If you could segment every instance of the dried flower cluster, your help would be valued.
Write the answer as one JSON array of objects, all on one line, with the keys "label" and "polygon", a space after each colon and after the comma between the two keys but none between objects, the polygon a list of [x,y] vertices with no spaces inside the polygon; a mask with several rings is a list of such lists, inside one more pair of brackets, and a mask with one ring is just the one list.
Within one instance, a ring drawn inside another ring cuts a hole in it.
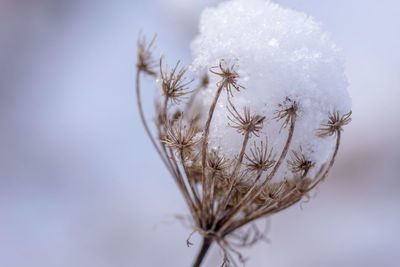
[{"label": "dried flower cluster", "polygon": [[[223,266],[235,266],[245,260],[235,247],[240,246],[249,246],[267,237],[255,226],[254,221],[285,209],[297,203],[326,178],[335,160],[339,148],[342,130],[351,120],[351,112],[343,114],[335,110],[326,116],[325,122],[315,129],[311,129],[315,139],[335,137],[335,144],[327,161],[322,164],[309,157],[309,153],[304,153],[302,144],[294,143],[297,125],[301,125],[302,114],[300,110],[302,103],[288,95],[282,97],[280,102],[274,106],[274,111],[269,117],[248,105],[238,107],[234,100],[236,95],[251,89],[242,85],[235,64],[221,58],[216,66],[209,66],[209,74],[200,78],[200,86],[194,90],[190,89],[193,80],[186,78],[187,66],[178,71],[180,61],[169,71],[160,58],[158,69],[152,54],[154,39],[148,45],[143,38],[139,38],[136,88],[139,112],[146,131],[165,165],[180,189],[189,207],[194,231],[203,236],[203,245],[193,266],[199,266],[212,243],[217,243],[224,253]],[[234,130],[236,135],[241,137],[239,149],[235,153],[228,154],[210,143],[210,130],[216,113],[217,105],[221,106],[223,95],[226,100],[226,126]],[[153,136],[143,113],[140,91],[140,74],[152,75],[157,78],[163,99],[156,103],[156,123],[157,134]],[[201,112],[194,111],[193,100],[209,87],[214,87],[212,99],[206,110]],[[282,145],[270,144],[270,138],[263,129],[275,125],[279,130],[278,137]]]},{"label": "dried flower cluster", "polygon": [[[231,127],[236,129],[238,133],[243,135],[243,142],[241,150],[233,161],[227,160],[215,150],[209,150],[207,146],[207,135],[213,112],[213,108],[218,101],[220,91],[224,89],[231,95],[231,88],[241,88],[233,77],[237,77],[237,73],[231,73],[222,67],[220,71],[226,73],[217,85],[219,89],[210,108],[207,123],[202,129],[197,128],[193,123],[185,124],[191,118],[184,118],[186,112],[169,114],[168,101],[179,102],[188,83],[184,83],[184,75],[185,69],[175,76],[176,66],[170,73],[160,72],[165,100],[165,106],[158,110],[158,117],[167,119],[157,121],[157,126],[159,141],[157,148],[164,162],[182,191],[188,204],[195,223],[195,229],[205,237],[204,247],[209,246],[212,241],[217,242],[225,252],[224,264],[234,263],[234,259],[230,255],[228,250],[235,252],[226,238],[243,226],[257,219],[280,211],[298,202],[313,188],[325,178],[334,162],[339,146],[342,127],[350,122],[350,113],[340,116],[336,112],[327,119],[327,123],[321,126],[319,136],[323,137],[335,135],[337,141],[328,166],[315,177],[307,177],[308,172],[315,164],[306,158],[301,148],[297,151],[293,149],[291,158],[287,160],[295,178],[276,183],[271,182],[278,169],[288,154],[297,118],[297,106],[295,102],[288,108],[277,107],[275,121],[283,120],[282,127],[287,128],[286,143],[284,147],[277,156],[268,149],[268,139],[259,143],[254,142],[248,153],[244,153],[252,135],[258,136],[265,117],[251,113],[249,108],[245,108],[242,112],[238,111],[232,103],[227,107],[231,115],[228,119]],[[138,67],[138,73],[153,73],[153,70],[145,70]],[[252,228],[256,233],[258,228]],[[242,240],[242,245],[248,244]],[[139,57],[141,52],[139,48]]]}]

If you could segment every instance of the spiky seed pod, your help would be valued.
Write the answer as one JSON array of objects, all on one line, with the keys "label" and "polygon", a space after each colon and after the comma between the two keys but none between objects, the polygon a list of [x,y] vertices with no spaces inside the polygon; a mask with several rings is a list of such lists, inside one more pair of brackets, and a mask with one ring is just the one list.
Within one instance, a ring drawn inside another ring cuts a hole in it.
[{"label": "spiky seed pod", "polygon": [[[230,66],[226,67],[222,66],[227,64],[224,60],[220,60],[219,64],[218,66],[214,66],[210,68],[210,72],[217,75],[221,77],[221,80],[216,84],[218,87],[222,85],[227,91],[230,96],[233,96],[232,89],[233,87],[236,91],[240,91],[240,89],[244,89],[244,87],[238,84],[236,80],[240,77],[239,76],[235,70],[235,63]],[[221,72],[214,71],[214,69],[219,69],[220,71]]]},{"label": "spiky seed pod", "polygon": [[177,104],[181,103],[184,99],[184,96],[192,92],[189,88],[188,85],[192,83],[194,79],[188,80],[185,76],[185,74],[188,68],[189,67],[184,67],[177,71],[180,61],[178,61],[172,70],[168,72],[168,68],[166,65],[163,71],[162,62],[162,58],[161,56],[159,65],[160,69],[161,87],[162,91],[167,100],[170,100],[172,103]]},{"label": "spiky seed pod", "polygon": [[278,104],[279,109],[273,113],[277,115],[272,119],[276,119],[278,121],[285,119],[281,127],[281,130],[286,127],[289,123],[292,117],[297,115],[296,114],[298,109],[298,104],[294,101],[292,100],[288,97],[287,96],[283,102],[283,103]]},{"label": "spiky seed pod", "polygon": [[329,119],[327,123],[321,125],[322,127],[318,129],[318,131],[317,135],[320,137],[332,136],[333,135],[339,131],[342,131],[343,129],[342,127],[350,123],[352,119],[351,120],[352,111],[350,111],[350,112],[341,116],[339,112],[335,112],[329,115]]},{"label": "spiky seed pod", "polygon": [[256,204],[263,205],[268,201],[279,201],[287,192],[289,187],[288,182],[289,181],[285,180],[284,181],[276,183],[272,183],[265,186],[263,190],[259,196],[255,201]]},{"label": "spiky seed pod", "polygon": [[197,145],[201,140],[201,138],[197,138],[197,134],[199,131],[193,124],[187,125],[184,123],[182,118],[176,121],[169,119],[166,124],[166,131],[164,139],[161,140],[166,146],[171,147],[184,152],[185,158],[188,158],[191,154],[193,146]]},{"label": "spiky seed pod", "polygon": [[261,141],[259,146],[255,141],[252,148],[250,148],[250,155],[246,154],[245,153],[245,158],[248,162],[244,164],[247,166],[247,170],[252,173],[257,173],[261,171],[262,172],[266,171],[270,168],[275,164],[275,160],[272,157],[272,149],[268,151],[268,141],[266,137],[265,146],[263,141]]},{"label": "spiky seed pod", "polygon": [[207,166],[210,170],[215,171],[219,173],[224,171],[231,166],[232,162],[228,160],[224,157],[219,155],[217,151],[214,150],[209,153],[208,152],[207,161]]},{"label": "spiky seed pod", "polygon": [[313,167],[314,167],[315,163],[310,160],[309,161],[303,153],[302,155],[302,149],[300,146],[300,151],[299,153],[293,150],[292,153],[291,159],[286,161],[290,167],[290,169],[294,174],[299,173],[307,174],[309,170]]},{"label": "spiky seed pod", "polygon": [[258,133],[262,128],[263,121],[265,120],[265,116],[254,115],[256,114],[251,115],[250,110],[248,107],[244,107],[243,111],[243,115],[239,113],[233,104],[229,100],[230,107],[227,107],[228,111],[231,115],[232,116],[228,116],[228,120],[230,121],[229,126],[237,130],[238,133],[243,134],[247,133],[248,132],[255,135],[255,136],[259,137]]},{"label": "spiky seed pod", "polygon": [[154,45],[155,40],[157,35],[155,33],[151,41],[147,44],[145,37],[141,35],[141,32],[139,35],[137,46],[138,51],[137,54],[138,58],[137,59],[137,68],[141,71],[150,75],[154,76],[157,74],[156,73],[155,69],[157,65],[157,61],[153,59]]}]

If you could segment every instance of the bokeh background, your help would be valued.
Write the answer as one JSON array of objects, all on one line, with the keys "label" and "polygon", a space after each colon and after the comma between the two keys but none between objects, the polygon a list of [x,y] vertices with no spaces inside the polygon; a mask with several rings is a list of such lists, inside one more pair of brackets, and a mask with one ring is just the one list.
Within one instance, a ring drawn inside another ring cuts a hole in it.
[{"label": "bokeh background", "polygon": [[[189,44],[197,30],[198,17],[203,7],[215,5],[218,0],[149,0],[145,1],[53,0],[0,0],[0,267],[39,267],[118,267],[189,266],[199,246],[199,237],[193,237],[194,247],[186,248],[186,239],[191,230],[184,227],[173,216],[187,213],[182,197],[152,148],[139,121],[133,90],[137,34],[141,28],[150,37],[154,32],[158,33],[158,53],[164,50],[170,63],[180,58],[186,63],[191,63]],[[347,60],[346,67],[353,103],[353,123],[347,127],[338,160],[329,178],[307,204],[297,205],[269,219],[269,244],[261,243],[243,253],[250,258],[246,266],[307,267],[348,267],[361,266],[398,267],[400,247],[400,151],[399,87],[400,81],[400,3],[396,0],[275,0],[284,6],[303,11],[317,18],[343,49]],[[148,117],[152,117],[154,85],[147,79],[144,95]],[[219,266],[222,254],[215,247],[207,257],[205,266]]]}]

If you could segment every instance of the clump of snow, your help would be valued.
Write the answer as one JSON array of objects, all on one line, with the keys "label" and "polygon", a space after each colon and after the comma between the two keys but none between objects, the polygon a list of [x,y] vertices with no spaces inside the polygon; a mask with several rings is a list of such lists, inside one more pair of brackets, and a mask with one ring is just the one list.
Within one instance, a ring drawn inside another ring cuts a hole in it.
[{"label": "clump of snow", "polygon": [[[300,147],[305,155],[316,164],[316,168],[327,161],[332,151],[335,138],[321,138],[316,136],[316,129],[320,128],[320,124],[327,121],[329,113],[336,112],[343,114],[350,112],[351,100],[347,91],[348,83],[344,73],[344,63],[339,49],[329,36],[313,18],[303,13],[282,7],[270,1],[260,0],[234,0],[221,3],[217,8],[207,8],[202,13],[198,35],[192,43],[192,49],[194,57],[193,69],[201,73],[218,64],[222,58],[227,62],[236,62],[236,70],[240,77],[237,82],[244,87],[240,92],[233,90],[234,97],[230,99],[240,112],[246,106],[250,107],[251,112],[266,117],[260,137],[252,136],[249,146],[254,141],[268,139],[269,145],[278,156],[285,143],[288,129],[280,130],[282,123],[273,119],[274,113],[287,97],[298,103],[299,111],[291,149],[299,151]],[[209,149],[217,149],[227,157],[233,158],[240,150],[243,138],[236,130],[228,126],[228,96],[225,90],[219,99],[210,128]],[[220,80],[219,76],[210,73],[209,86],[204,90],[198,92],[193,105],[200,109],[201,122],[205,121],[211,103],[217,89],[216,83]],[[282,168],[281,179],[289,167],[285,164]]]}]

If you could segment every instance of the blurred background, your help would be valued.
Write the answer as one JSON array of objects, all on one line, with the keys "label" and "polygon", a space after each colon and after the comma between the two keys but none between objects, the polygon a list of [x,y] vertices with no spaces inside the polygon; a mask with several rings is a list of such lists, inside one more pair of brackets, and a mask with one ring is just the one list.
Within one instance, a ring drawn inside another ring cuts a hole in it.
[{"label": "blurred background", "polygon": [[[50,0],[0,0],[0,266],[11,267],[65,267],[116,267],[189,266],[198,250],[199,238],[193,237],[194,247],[186,248],[186,239],[191,230],[184,227],[173,217],[177,214],[189,214],[180,193],[151,146],[139,121],[133,88],[136,57],[136,38],[141,27],[150,38],[154,32],[158,32],[157,53],[165,51],[169,62],[181,59],[187,64],[192,61],[189,45],[197,30],[198,17],[203,7],[215,5],[218,0],[150,0],[146,1]],[[246,266],[309,267],[399,266],[400,238],[400,151],[399,87],[400,81],[400,30],[399,1],[393,0],[276,0],[282,5],[308,13],[318,19],[343,49],[347,60],[346,68],[353,100],[353,121],[346,129],[338,160],[330,176],[309,203],[295,206],[270,218],[269,243],[260,243],[242,253],[250,258]],[[154,84],[147,79],[144,94],[147,116],[152,117]],[[215,247],[206,259],[205,266],[220,266],[221,252]]]}]

